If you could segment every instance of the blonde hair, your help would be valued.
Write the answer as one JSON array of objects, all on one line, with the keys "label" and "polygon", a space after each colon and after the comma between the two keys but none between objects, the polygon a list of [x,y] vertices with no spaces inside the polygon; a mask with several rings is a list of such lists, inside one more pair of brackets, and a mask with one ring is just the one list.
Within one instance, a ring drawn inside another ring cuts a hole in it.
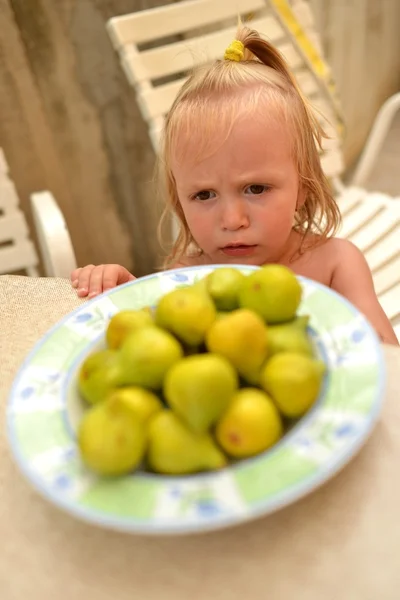
[{"label": "blonde hair", "polygon": [[259,106],[261,101],[266,100],[269,111],[272,103],[293,127],[293,150],[301,185],[305,192],[305,201],[295,214],[294,229],[301,233],[304,241],[308,234],[312,234],[313,243],[319,243],[334,235],[340,222],[340,212],[331,192],[330,185],[321,168],[319,153],[324,132],[279,51],[261,37],[259,33],[244,26],[239,26],[236,39],[244,45],[243,59],[238,62],[230,60],[219,60],[195,69],[178,94],[167,116],[162,136],[157,168],[158,188],[164,196],[165,208],[162,221],[172,212],[178,218],[179,232],[165,264],[169,265],[187,255],[190,245],[194,242],[179,201],[171,165],[173,153],[185,130],[188,134],[201,123],[201,136],[203,143],[198,149],[198,159],[210,148],[210,155],[216,148],[209,145],[212,139],[216,145],[225,141],[215,140],[215,123],[226,125],[226,139],[234,124],[234,120],[239,110],[245,106],[248,114]]}]

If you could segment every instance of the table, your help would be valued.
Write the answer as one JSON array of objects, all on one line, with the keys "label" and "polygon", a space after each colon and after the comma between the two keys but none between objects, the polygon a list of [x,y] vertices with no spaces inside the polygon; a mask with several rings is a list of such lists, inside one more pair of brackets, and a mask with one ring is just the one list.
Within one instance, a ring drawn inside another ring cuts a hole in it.
[{"label": "table", "polygon": [[[4,436],[0,435],[0,599],[8,600],[52,600],[57,596],[62,600],[170,600],[242,600],[398,600],[400,592],[400,425],[399,392],[400,348],[385,346],[388,381],[385,404],[381,418],[370,439],[356,458],[338,475],[320,489],[296,504],[268,517],[223,531],[193,536],[152,538],[111,532],[78,521],[46,502],[26,482],[12,460]],[[23,358],[40,336],[63,316],[81,303],[67,280],[2,276],[0,280],[0,362],[1,424],[3,433],[8,389]]]}]

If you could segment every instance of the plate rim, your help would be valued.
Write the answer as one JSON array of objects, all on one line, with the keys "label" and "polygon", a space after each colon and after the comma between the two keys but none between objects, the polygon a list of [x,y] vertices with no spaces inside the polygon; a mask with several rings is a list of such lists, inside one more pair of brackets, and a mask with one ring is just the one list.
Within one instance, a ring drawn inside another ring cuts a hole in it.
[{"label": "plate rim", "polygon": [[[12,456],[21,472],[35,490],[45,499],[68,514],[84,522],[127,534],[135,533],[154,536],[167,535],[172,536],[214,531],[241,524],[269,515],[290,505],[318,489],[339,472],[355,457],[366,442],[375,426],[381,412],[384,401],[386,388],[386,368],[383,350],[378,336],[366,317],[349,301],[339,293],[316,281],[300,275],[296,275],[297,279],[334,296],[349,309],[354,316],[361,316],[375,350],[375,363],[378,369],[377,380],[372,407],[357,436],[352,438],[324,468],[322,474],[319,468],[310,476],[296,484],[292,490],[285,488],[272,498],[268,497],[251,505],[244,511],[231,513],[212,519],[203,519],[190,523],[183,521],[179,526],[174,522],[158,520],[156,525],[153,518],[148,518],[112,516],[99,510],[82,505],[76,500],[67,499],[61,494],[52,491],[43,479],[31,467],[31,462],[22,455],[14,426],[14,415],[11,406],[19,381],[28,365],[44,343],[73,316],[88,307],[124,288],[132,287],[146,280],[184,272],[211,270],[216,268],[231,267],[255,271],[262,267],[253,265],[231,264],[216,264],[175,268],[147,275],[113,288],[81,304],[56,322],[34,345],[27,354],[17,370],[7,397],[6,410],[6,432]],[[190,478],[194,480],[205,479],[219,473],[230,472],[228,468],[217,472],[195,474],[187,477],[168,477],[169,482],[178,482]],[[245,468],[248,460],[236,466],[237,469]],[[257,461],[257,457],[252,457],[251,461]],[[274,451],[273,447],[269,453]]]}]

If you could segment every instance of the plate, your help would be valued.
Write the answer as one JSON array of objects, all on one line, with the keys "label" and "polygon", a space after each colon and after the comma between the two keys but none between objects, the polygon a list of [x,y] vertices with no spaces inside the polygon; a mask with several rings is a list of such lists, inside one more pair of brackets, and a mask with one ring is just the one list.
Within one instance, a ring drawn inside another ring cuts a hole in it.
[{"label": "plate", "polygon": [[[345,299],[324,286],[299,276],[303,291],[303,298],[298,313],[310,315],[310,330],[318,352],[327,364],[328,372],[318,402],[272,449],[254,458],[242,461],[221,471],[182,477],[175,477],[138,473],[116,479],[99,478],[84,467],[79,457],[75,434],[81,403],[76,390],[76,372],[85,355],[101,344],[109,318],[119,310],[154,305],[163,294],[178,287],[190,284],[223,265],[177,269],[144,277],[109,291],[89,301],[64,318],[39,341],[20,368],[12,388],[7,409],[8,436],[12,450],[19,467],[34,487],[51,502],[75,516],[91,523],[121,531],[151,534],[184,534],[222,528],[268,514],[294,502],[322,484],[346,464],[363,444],[378,418],[383,397],[384,377],[383,355],[378,338],[366,319]],[[242,272],[249,273],[259,267],[236,265]]]}]

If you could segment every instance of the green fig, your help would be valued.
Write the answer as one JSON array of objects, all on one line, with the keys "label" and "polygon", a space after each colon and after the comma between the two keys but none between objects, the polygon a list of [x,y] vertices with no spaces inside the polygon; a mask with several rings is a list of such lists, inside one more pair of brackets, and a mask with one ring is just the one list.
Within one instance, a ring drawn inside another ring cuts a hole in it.
[{"label": "green fig", "polygon": [[267,336],[269,357],[279,352],[292,352],[304,354],[311,357],[315,355],[313,345],[307,333],[307,325],[310,317],[305,316],[300,316],[286,323],[268,326],[268,334]]},{"label": "green fig", "polygon": [[291,418],[298,418],[305,414],[317,399],[321,388],[326,367],[324,362],[309,357],[304,355],[291,352],[281,352],[269,359],[261,372],[260,382],[263,389],[271,396],[281,413],[285,416]]},{"label": "green fig", "polygon": [[285,266],[277,264],[270,264],[262,267],[246,277],[239,291],[239,303],[242,308],[246,308],[256,312],[269,324],[273,324],[288,321],[294,318],[302,296],[302,288],[294,273],[290,269]]},{"label": "green fig", "polygon": [[83,362],[79,370],[78,377],[78,389],[84,400],[91,404],[95,404],[104,401],[109,393],[123,384],[122,379],[121,361],[118,352],[111,350],[101,350],[89,354]]},{"label": "green fig", "polygon": [[120,402],[127,408],[133,411],[143,423],[147,423],[156,413],[163,409],[163,404],[156,394],[144,388],[136,386],[131,386],[118,389],[111,392],[107,400]]},{"label": "green fig", "polygon": [[216,309],[212,300],[209,295],[200,290],[196,290],[194,286],[191,286],[183,288],[179,288],[172,291],[163,296],[159,301],[155,311],[155,321],[157,325],[170,331],[182,341],[189,346],[197,346],[203,342],[207,331],[210,326],[216,318]]},{"label": "green fig", "polygon": [[258,382],[260,370],[268,355],[267,332],[267,327],[261,317],[252,311],[245,309],[238,309],[223,317],[216,320],[209,330],[206,337],[206,346],[210,352],[221,355],[228,359],[242,377],[252,385]]},{"label": "green fig", "polygon": [[190,287],[197,292],[203,293],[204,294],[210,297],[207,286],[207,276],[203,276],[192,284]]},{"label": "green fig", "polygon": [[80,424],[78,432],[78,444],[81,456],[85,464],[99,475],[114,476],[126,474],[134,470],[142,461],[146,447],[146,431],[144,425],[131,409],[125,406],[123,402],[114,399],[97,405],[86,412]]},{"label": "green fig", "polygon": [[164,395],[169,405],[194,432],[204,433],[213,425],[228,406],[234,393],[238,387],[238,377],[236,371],[224,357],[208,353],[199,355],[188,356],[177,362],[167,373],[164,385]]},{"label": "green fig", "polygon": [[155,326],[141,328],[129,335],[123,344],[120,350],[121,357],[122,375],[125,385],[141,386],[149,389],[158,390],[162,388],[164,377],[173,364],[182,358],[183,354],[183,349],[175,337],[168,332]]},{"label": "green fig", "polygon": [[145,326],[150,326],[154,323],[151,312],[149,308],[145,308],[140,310],[124,310],[120,311],[114,315],[111,318],[106,331],[106,338],[107,344],[110,349],[119,349],[127,336],[138,329]]},{"label": "green fig", "polygon": [[197,434],[188,428],[184,424],[172,411],[164,410],[153,417],[149,426],[148,439],[148,450],[147,457],[148,463],[152,470],[161,474],[182,475],[221,468],[227,465],[227,461],[224,455],[214,442],[210,434],[205,433]]},{"label": "green fig", "polygon": [[206,281],[208,291],[215,304],[218,311],[230,311],[239,307],[239,291],[245,277],[243,273],[237,269],[232,267],[222,267],[215,270],[207,276]]},{"label": "green fig", "polygon": [[234,396],[230,405],[217,424],[216,429],[216,438],[221,448],[229,455],[236,458],[241,458],[253,456],[266,450],[276,443],[282,435],[283,431],[282,421],[279,413],[271,398],[264,392],[256,388],[241,388]]}]

